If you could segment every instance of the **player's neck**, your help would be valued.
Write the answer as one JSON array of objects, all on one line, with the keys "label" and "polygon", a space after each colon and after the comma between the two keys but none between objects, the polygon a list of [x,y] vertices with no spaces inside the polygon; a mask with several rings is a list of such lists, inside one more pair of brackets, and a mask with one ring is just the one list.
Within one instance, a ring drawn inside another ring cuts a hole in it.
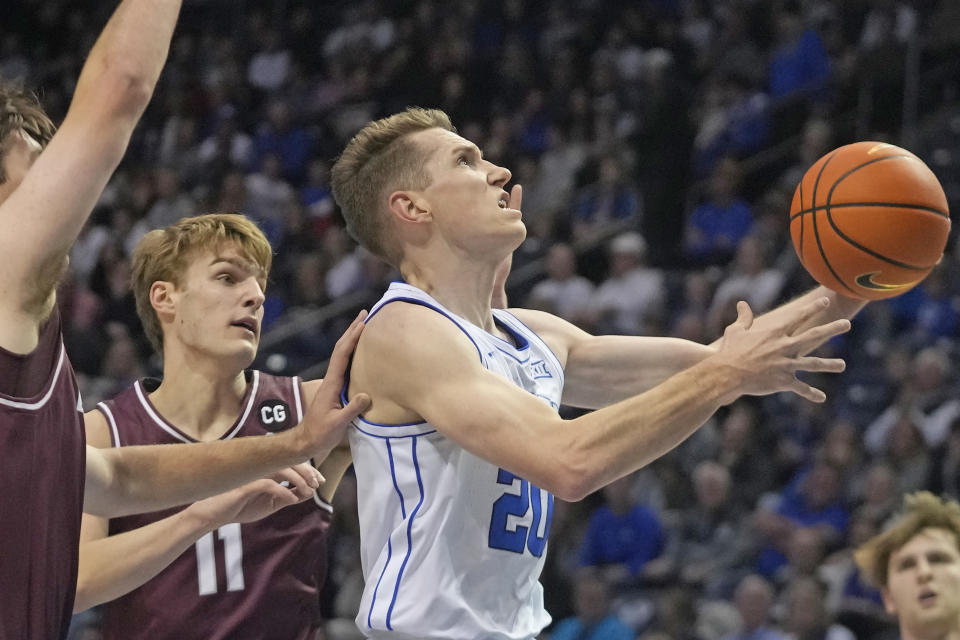
[{"label": "player's neck", "polygon": [[406,282],[426,292],[447,308],[468,321],[492,333],[496,330],[493,320],[490,303],[496,269],[496,265],[480,264],[413,264],[405,261],[401,266],[401,272]]},{"label": "player's neck", "polygon": [[235,422],[241,411],[248,384],[242,371],[212,367],[212,371],[204,367],[183,366],[165,357],[163,379],[160,386],[150,395],[150,400],[165,419],[190,436],[201,441],[214,440],[222,436]]}]

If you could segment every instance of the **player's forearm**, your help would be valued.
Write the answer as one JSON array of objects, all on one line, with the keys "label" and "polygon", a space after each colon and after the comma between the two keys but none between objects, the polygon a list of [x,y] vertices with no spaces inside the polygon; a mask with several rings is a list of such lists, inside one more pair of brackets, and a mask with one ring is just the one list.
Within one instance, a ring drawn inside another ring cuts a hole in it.
[{"label": "player's forearm", "polygon": [[625,336],[597,336],[581,342],[570,351],[565,376],[563,403],[572,406],[595,409],[605,407],[645,392],[678,373],[702,361],[715,352],[714,348],[690,341],[673,338],[656,338]]},{"label": "player's forearm", "polygon": [[75,613],[117,598],[137,588],[153,578],[205,534],[215,529],[220,523],[208,522],[189,507],[174,515],[134,530],[113,536],[80,543],[77,591],[74,606]]},{"label": "player's forearm", "polygon": [[567,462],[563,467],[565,499],[578,500],[617,479],[648,464],[674,448],[698,429],[719,407],[733,399],[739,382],[731,371],[727,371],[706,360],[680,372],[647,392],[568,422],[564,431],[571,436],[561,451],[556,452]]},{"label": "player's forearm", "polygon": [[108,517],[147,512],[196,501],[228,490],[307,460],[313,452],[308,451],[301,437],[302,429],[298,427],[272,436],[252,437],[206,443],[123,447],[101,451],[108,465],[110,481],[104,487],[104,493],[85,503],[85,512]]}]

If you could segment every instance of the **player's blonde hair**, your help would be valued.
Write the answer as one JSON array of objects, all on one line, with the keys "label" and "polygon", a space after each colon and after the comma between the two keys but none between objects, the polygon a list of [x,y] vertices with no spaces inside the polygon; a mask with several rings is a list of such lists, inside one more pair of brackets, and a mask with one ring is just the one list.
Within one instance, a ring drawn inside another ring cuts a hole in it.
[{"label": "player's blonde hair", "polygon": [[878,588],[887,586],[889,562],[891,555],[902,547],[919,532],[928,528],[943,529],[953,534],[958,551],[960,551],[960,504],[952,500],[943,499],[927,491],[920,491],[907,495],[904,499],[904,507],[891,526],[859,547],[854,554],[856,563],[869,583]]},{"label": "player's blonde hair", "polygon": [[259,276],[265,281],[269,273],[272,262],[272,248],[261,230],[251,221],[241,214],[227,213],[216,213],[184,218],[163,229],[156,229],[146,234],[137,245],[133,253],[131,269],[132,273],[132,287],[136,302],[136,308],[146,335],[158,353],[162,353],[163,335],[159,319],[150,301],[150,289],[156,281],[172,282],[175,286],[182,287],[182,279],[191,258],[201,251],[216,251],[225,245],[234,246],[241,256],[258,266],[261,272]]},{"label": "player's blonde hair", "polygon": [[360,244],[396,267],[400,258],[400,249],[385,223],[387,219],[383,199],[389,191],[397,189],[423,189],[430,185],[430,177],[424,167],[429,152],[409,140],[409,134],[434,128],[456,131],[447,115],[440,110],[411,107],[402,112],[367,124],[350,141],[332,168],[331,177],[333,195],[340,208],[349,232]]},{"label": "player's blonde hair", "polygon": [[56,127],[41,106],[37,97],[18,83],[0,81],[0,184],[4,183],[8,177],[5,170],[3,161],[8,149],[6,147],[9,134],[18,130],[24,131],[37,141],[42,147],[46,146],[56,131]]}]

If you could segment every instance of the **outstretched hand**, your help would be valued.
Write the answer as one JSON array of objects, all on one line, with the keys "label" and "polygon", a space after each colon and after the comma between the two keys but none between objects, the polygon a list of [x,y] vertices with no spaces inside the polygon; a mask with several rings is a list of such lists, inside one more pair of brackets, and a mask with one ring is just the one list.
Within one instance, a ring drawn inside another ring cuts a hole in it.
[{"label": "outstretched hand", "polygon": [[815,300],[781,319],[776,324],[761,329],[753,326],[754,314],[746,302],[740,301],[737,306],[738,319],[727,327],[718,345],[718,351],[713,357],[737,378],[738,384],[732,395],[722,399],[725,405],[741,395],[766,395],[782,391],[790,391],[812,402],[822,402],[827,398],[824,392],[795,377],[798,371],[816,372],[842,372],[846,366],[844,360],[837,358],[823,358],[808,356],[810,352],[825,341],[850,329],[850,320],[839,319],[800,330],[830,305],[830,299],[823,297]]},{"label": "outstretched hand", "polygon": [[365,310],[360,312],[351,325],[337,342],[330,359],[328,369],[320,386],[314,396],[309,402],[306,414],[299,428],[302,432],[301,437],[305,439],[304,450],[308,456],[321,461],[341,441],[350,423],[358,416],[370,408],[371,401],[368,395],[360,393],[345,406],[341,405],[340,396],[351,357],[365,325],[364,321],[367,314]]},{"label": "outstretched hand", "polygon": [[255,521],[272,514],[282,508],[296,504],[312,497],[321,480],[320,474],[309,463],[303,463],[274,474],[271,478],[265,478],[248,483],[230,491],[207,498],[191,505],[190,509],[215,528],[230,523],[243,523]]}]

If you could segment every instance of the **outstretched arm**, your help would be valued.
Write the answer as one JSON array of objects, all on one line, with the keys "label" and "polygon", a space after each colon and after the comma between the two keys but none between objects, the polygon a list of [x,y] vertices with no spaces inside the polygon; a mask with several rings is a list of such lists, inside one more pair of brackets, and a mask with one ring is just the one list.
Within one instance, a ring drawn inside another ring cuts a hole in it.
[{"label": "outstretched arm", "polygon": [[200,500],[313,458],[324,459],[341,440],[349,423],[369,407],[369,397],[361,394],[341,409],[339,395],[350,356],[364,327],[365,312],[361,312],[338,342],[331,357],[326,379],[330,383],[321,385],[309,405],[303,420],[298,426],[271,436],[252,437],[205,443],[123,447],[105,450],[88,446],[84,506],[84,512],[108,517],[147,512]]},{"label": "outstretched arm", "polygon": [[[0,253],[5,257],[0,264],[0,345],[17,353],[27,353],[37,345],[39,325],[51,309],[53,290],[65,264],[66,255],[126,149],[134,127],[148,103],[164,63],[182,0],[124,0],[114,13],[90,53],[79,78],[71,104],[62,126],[33,164],[20,185],[0,205]],[[20,131],[13,134],[24,140]]]},{"label": "outstretched arm", "polygon": [[786,317],[782,323],[766,328],[754,328],[752,314],[746,303],[740,303],[738,321],[729,327],[720,346],[710,355],[645,392],[571,421],[564,421],[547,404],[483,367],[473,344],[454,325],[428,308],[400,303],[385,306],[373,319],[354,360],[350,391],[366,392],[375,400],[366,417],[374,422],[398,424],[422,419],[471,452],[525,478],[567,500],[578,499],[663,455],[695,431],[716,409],[745,394],[758,396],[788,390],[812,401],[823,401],[824,394],[795,378],[796,371],[834,372],[843,370],[843,360],[798,357],[825,339],[849,329],[848,320],[837,320],[799,333],[796,328],[824,310],[829,301],[822,298]]},{"label": "outstretched arm", "polygon": [[[707,345],[669,337],[622,336],[594,336],[555,316],[534,310],[513,309],[509,310],[540,335],[551,347],[564,365],[566,380],[563,402],[571,406],[594,409],[604,407],[650,389],[671,376],[701,361],[714,353],[722,339]],[[813,326],[839,319],[851,319],[867,302],[845,297],[823,287],[819,287],[758,317],[752,322],[755,329],[774,327],[818,299],[827,298],[831,303],[796,329],[799,333]],[[820,345],[813,344],[811,350]]]}]

